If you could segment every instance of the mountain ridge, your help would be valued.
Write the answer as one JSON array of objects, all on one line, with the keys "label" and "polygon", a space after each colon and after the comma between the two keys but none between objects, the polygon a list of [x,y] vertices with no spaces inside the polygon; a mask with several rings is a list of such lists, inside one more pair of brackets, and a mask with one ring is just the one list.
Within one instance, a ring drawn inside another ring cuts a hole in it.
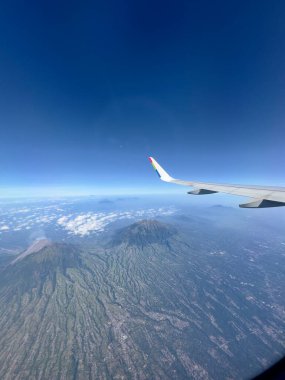
[{"label": "mountain ridge", "polygon": [[[140,221],[122,229],[115,234],[113,243],[102,247],[54,243],[23,258],[2,272],[0,278],[0,379],[7,380],[52,379],[105,380],[113,378],[145,380],[159,378],[171,380],[187,378],[200,379],[225,378],[242,378],[244,373],[240,365],[240,359],[262,369],[267,365],[265,360],[271,351],[273,342],[276,351],[281,352],[283,348],[280,333],[276,330],[285,323],[276,311],[273,323],[268,322],[262,314],[258,314],[259,305],[243,298],[245,287],[228,275],[238,276],[237,268],[226,254],[222,256],[208,255],[206,240],[201,248],[190,241],[191,236],[185,236],[174,226],[156,221]],[[241,273],[247,276],[248,267],[242,268]],[[264,313],[269,313],[271,309],[262,309]]]},{"label": "mountain ridge", "polygon": [[44,238],[40,238],[42,239],[36,239],[28,248],[18,255],[17,256],[11,263],[12,265],[26,257],[41,250],[43,248],[47,246],[52,245],[52,241],[48,239]]},{"label": "mountain ridge", "polygon": [[177,229],[172,225],[152,219],[150,220],[142,220],[138,222],[134,223],[129,226],[123,228],[116,232],[111,241],[111,245],[118,245],[122,244],[138,246],[145,246],[153,244],[165,244],[170,239],[176,235],[178,235]]}]

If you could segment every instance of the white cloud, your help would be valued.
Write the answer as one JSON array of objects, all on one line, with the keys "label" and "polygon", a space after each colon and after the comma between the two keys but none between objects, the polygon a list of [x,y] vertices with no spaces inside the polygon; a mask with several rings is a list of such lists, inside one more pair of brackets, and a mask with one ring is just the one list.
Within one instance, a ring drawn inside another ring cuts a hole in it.
[{"label": "white cloud", "polygon": [[44,226],[54,224],[55,227],[64,229],[70,234],[81,236],[85,236],[92,233],[96,233],[104,231],[109,224],[119,220],[128,219],[133,221],[146,218],[154,218],[158,216],[166,216],[174,213],[176,210],[172,207],[163,208],[163,207],[155,209],[153,208],[137,210],[129,210],[114,212],[71,212],[70,208],[65,209],[61,207],[63,203],[50,205],[43,207],[29,207],[13,208],[2,213],[0,219],[0,232],[9,231],[31,230],[35,227],[39,227],[44,228]]},{"label": "white cloud", "polygon": [[92,213],[82,214],[75,216],[64,216],[58,219],[57,222],[58,224],[70,233],[77,235],[83,236],[88,235],[91,233],[104,231],[107,225],[117,220],[128,219],[140,219],[142,218],[173,214],[176,211],[172,208],[162,208],[158,209],[151,209],[132,211],[126,211],[106,213]]},{"label": "white cloud", "polygon": [[5,225],[4,225],[0,227],[0,230],[3,231],[9,230],[9,226]]}]

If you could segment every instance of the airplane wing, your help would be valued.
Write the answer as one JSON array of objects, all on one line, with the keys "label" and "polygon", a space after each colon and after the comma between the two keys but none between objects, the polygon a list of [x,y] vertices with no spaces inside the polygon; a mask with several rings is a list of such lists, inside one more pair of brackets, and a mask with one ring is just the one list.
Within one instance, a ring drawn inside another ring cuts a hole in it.
[{"label": "airplane wing", "polygon": [[163,181],[180,185],[193,187],[194,189],[188,192],[188,194],[198,195],[211,194],[219,192],[240,196],[244,196],[254,198],[250,203],[240,204],[240,207],[247,208],[259,208],[272,207],[285,206],[285,187],[274,187],[254,186],[240,185],[222,184],[191,181],[187,181],[173,178],[156,162],[154,158],[149,157],[150,162],[160,178]]}]

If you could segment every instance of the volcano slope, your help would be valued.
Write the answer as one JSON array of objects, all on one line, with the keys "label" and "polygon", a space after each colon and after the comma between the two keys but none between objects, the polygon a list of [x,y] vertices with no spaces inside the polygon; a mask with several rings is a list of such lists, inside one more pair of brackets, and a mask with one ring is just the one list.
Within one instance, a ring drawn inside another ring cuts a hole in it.
[{"label": "volcano slope", "polygon": [[[208,379],[245,378],[267,366],[272,354],[281,355],[284,350],[284,320],[280,305],[273,311],[247,299],[233,281],[229,282],[227,275],[230,263],[218,261],[218,264],[209,263],[207,257],[191,245],[190,239],[182,235],[172,226],[155,221],[141,221],[121,230],[103,247],[88,248],[58,243],[50,244],[10,265],[2,271],[0,283],[0,379],[18,379]],[[270,295],[258,288],[258,296],[264,299]]]}]

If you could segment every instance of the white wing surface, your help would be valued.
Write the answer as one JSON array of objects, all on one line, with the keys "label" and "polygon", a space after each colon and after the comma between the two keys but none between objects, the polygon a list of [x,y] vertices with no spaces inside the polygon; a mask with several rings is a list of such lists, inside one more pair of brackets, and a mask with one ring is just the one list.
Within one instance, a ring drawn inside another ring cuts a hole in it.
[{"label": "white wing surface", "polygon": [[260,208],[271,207],[285,206],[285,187],[275,187],[257,186],[247,185],[225,184],[210,183],[193,181],[187,181],[173,178],[156,162],[154,158],[148,157],[153,167],[156,171],[160,178],[163,181],[180,185],[193,187],[194,189],[188,192],[188,194],[198,195],[209,194],[220,192],[239,196],[243,196],[253,198],[250,203],[241,204],[240,207]]}]

